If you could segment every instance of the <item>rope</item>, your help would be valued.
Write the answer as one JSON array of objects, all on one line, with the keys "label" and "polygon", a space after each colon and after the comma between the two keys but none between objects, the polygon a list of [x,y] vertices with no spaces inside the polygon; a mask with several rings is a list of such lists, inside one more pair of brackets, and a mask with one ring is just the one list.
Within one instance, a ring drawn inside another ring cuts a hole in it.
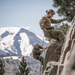
[{"label": "rope", "polygon": [[43,38],[42,46],[44,46],[44,35]]}]

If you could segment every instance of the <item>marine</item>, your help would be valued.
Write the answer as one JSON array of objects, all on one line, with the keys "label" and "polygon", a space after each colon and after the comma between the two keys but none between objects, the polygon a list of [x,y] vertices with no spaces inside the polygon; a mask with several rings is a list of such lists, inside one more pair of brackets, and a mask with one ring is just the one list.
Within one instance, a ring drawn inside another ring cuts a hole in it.
[{"label": "marine", "polygon": [[56,20],[52,18],[55,14],[54,10],[50,9],[48,10],[46,10],[46,15],[42,17],[39,23],[42,30],[43,30],[44,34],[45,37],[54,39],[59,42],[60,42],[61,46],[63,44],[64,40],[64,35],[63,31],[54,29],[55,28],[51,26],[51,23],[56,23],[54,24],[59,23],[66,20],[68,18],[66,17],[62,19]]},{"label": "marine", "polygon": [[35,44],[33,48],[33,57],[41,62],[42,66],[43,65],[44,59],[41,55],[40,57],[41,53],[48,47],[45,48],[39,45],[40,44]]}]

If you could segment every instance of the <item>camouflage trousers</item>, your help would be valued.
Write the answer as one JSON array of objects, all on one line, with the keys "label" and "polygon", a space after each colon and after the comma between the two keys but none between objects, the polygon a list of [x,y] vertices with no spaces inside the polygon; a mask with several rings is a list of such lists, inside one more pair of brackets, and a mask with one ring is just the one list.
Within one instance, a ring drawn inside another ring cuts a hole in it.
[{"label": "camouflage trousers", "polygon": [[38,55],[37,55],[34,57],[35,59],[40,61],[43,66],[44,63],[44,58],[42,56]]},{"label": "camouflage trousers", "polygon": [[62,44],[63,44],[64,40],[64,35],[63,31],[54,29],[55,28],[50,28],[52,29],[46,29],[44,30],[43,28],[44,36],[50,39],[52,39],[50,38],[54,39]]},{"label": "camouflage trousers", "polygon": [[44,58],[41,56],[40,55],[38,60],[41,62],[42,66],[44,63]]}]

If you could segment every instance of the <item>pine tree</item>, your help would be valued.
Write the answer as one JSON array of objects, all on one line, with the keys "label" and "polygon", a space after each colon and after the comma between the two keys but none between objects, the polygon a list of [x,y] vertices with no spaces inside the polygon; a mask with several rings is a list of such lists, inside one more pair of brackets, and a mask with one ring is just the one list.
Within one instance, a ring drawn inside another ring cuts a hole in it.
[{"label": "pine tree", "polygon": [[4,66],[2,59],[0,59],[0,75],[3,75],[5,73]]},{"label": "pine tree", "polygon": [[29,68],[28,70],[26,60],[23,56],[19,66],[19,71],[15,74],[18,75],[28,75],[29,71]]},{"label": "pine tree", "polygon": [[59,7],[57,11],[60,17],[62,15],[65,16],[69,16],[68,19],[68,21],[71,21],[73,18],[75,14],[75,0],[52,0],[54,1],[53,6],[55,7]]},{"label": "pine tree", "polygon": [[60,27],[59,25],[59,29],[63,31],[66,36],[66,33],[68,29],[70,26],[68,24],[64,24],[64,22]]},{"label": "pine tree", "polygon": [[67,31],[70,26],[66,23],[63,23],[59,25],[55,25],[54,28],[60,30],[62,30],[64,33],[65,35]]}]

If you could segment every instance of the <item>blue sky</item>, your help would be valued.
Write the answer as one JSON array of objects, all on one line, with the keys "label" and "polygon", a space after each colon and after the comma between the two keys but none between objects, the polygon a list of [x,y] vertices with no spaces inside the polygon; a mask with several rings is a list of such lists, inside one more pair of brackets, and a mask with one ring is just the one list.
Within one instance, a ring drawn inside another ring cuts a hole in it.
[{"label": "blue sky", "polygon": [[[45,16],[45,12],[47,9],[54,9],[55,11],[58,9],[54,8],[53,8],[52,3],[53,5],[53,0],[0,0],[0,27],[14,27],[12,26],[16,27],[14,26],[19,27],[28,27],[30,30],[31,31],[37,34],[42,35],[43,35],[42,29],[41,31],[39,24],[39,21],[44,14]],[[57,13],[54,17],[56,20],[58,17]]]}]

